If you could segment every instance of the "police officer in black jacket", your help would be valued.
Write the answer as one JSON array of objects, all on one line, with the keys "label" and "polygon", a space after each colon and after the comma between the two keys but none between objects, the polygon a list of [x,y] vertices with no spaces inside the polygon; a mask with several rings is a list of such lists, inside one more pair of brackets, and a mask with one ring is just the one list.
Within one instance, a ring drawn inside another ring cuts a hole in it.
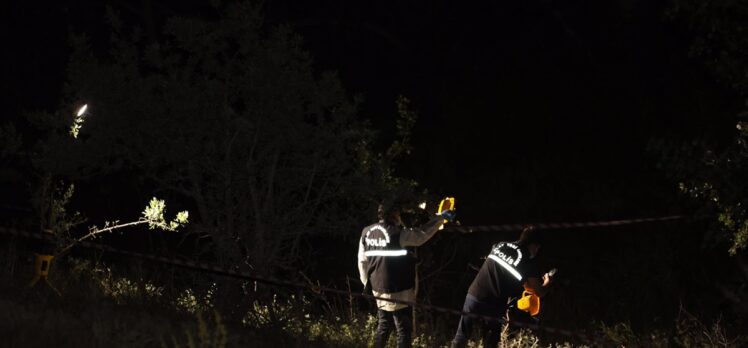
[{"label": "police officer in black jacket", "polygon": [[[360,239],[358,255],[358,264],[360,279],[366,288],[371,288],[374,296],[382,298],[413,302],[416,298],[415,289],[415,259],[412,248],[422,245],[434,235],[446,221],[454,219],[455,215],[452,209],[432,218],[420,227],[409,228],[404,226],[400,217],[402,201],[389,204],[381,204],[379,208],[379,222],[364,228]],[[378,324],[375,347],[385,347],[393,328],[396,328],[398,348],[411,347],[411,307],[406,304],[377,300]]]},{"label": "police officer in black jacket", "polygon": [[[540,270],[535,257],[541,245],[541,241],[539,232],[530,227],[524,229],[518,241],[514,242],[500,242],[494,245],[468,290],[463,308],[463,312],[494,317],[503,317],[506,311],[509,298],[515,297],[522,292],[523,286],[542,298],[547,292],[552,279],[548,273],[543,274]],[[499,322],[477,319],[462,315],[456,334],[452,342],[452,348],[464,347],[476,322],[482,326],[484,334],[482,338],[484,348],[497,346],[500,338],[501,326]]]}]

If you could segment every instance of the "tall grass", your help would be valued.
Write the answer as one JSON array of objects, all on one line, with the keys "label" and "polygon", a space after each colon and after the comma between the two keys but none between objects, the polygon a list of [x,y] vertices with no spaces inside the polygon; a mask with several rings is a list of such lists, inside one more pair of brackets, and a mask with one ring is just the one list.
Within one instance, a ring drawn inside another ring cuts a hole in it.
[{"label": "tall grass", "polygon": [[[355,301],[351,298],[327,297],[313,292],[303,293],[267,288],[266,296],[252,284],[241,283],[247,297],[235,306],[244,314],[234,320],[224,314],[216,299],[221,295],[220,280],[197,274],[184,276],[185,271],[165,271],[162,266],[135,264],[129,261],[92,261],[88,258],[67,257],[56,261],[52,267],[49,282],[61,292],[61,297],[42,283],[33,288],[26,287],[31,275],[30,253],[23,244],[3,241],[0,253],[0,330],[4,347],[187,347],[191,348],[246,347],[368,347],[373,344],[376,322],[372,305]],[[718,321],[706,324],[683,309],[670,330],[635,332],[627,323],[599,324],[590,327],[595,346],[657,347],[739,347],[747,343],[744,337],[730,335],[724,325]],[[419,320],[412,346],[421,348],[447,347],[456,327],[457,317],[429,315],[427,320]],[[513,332],[504,331],[501,348],[536,347],[584,347],[587,343],[567,337],[540,334],[525,330]],[[478,347],[477,334],[468,347]],[[391,337],[390,347],[395,347],[395,338]]]}]

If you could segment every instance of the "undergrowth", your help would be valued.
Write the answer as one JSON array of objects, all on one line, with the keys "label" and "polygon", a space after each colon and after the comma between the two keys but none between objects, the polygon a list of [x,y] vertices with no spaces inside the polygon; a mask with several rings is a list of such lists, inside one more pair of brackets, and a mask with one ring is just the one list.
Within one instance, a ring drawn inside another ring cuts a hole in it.
[{"label": "undergrowth", "polygon": [[[7,245],[0,252],[0,259],[5,261],[0,278],[0,333],[5,347],[156,347],[164,348],[279,347],[369,347],[373,345],[377,322],[371,306],[367,309],[344,300],[336,302],[316,293],[279,292],[267,297],[257,296],[249,301],[242,316],[232,319],[227,317],[216,304],[220,291],[218,283],[207,278],[187,278],[204,286],[198,287],[168,285],[163,279],[122,275],[111,265],[104,262],[70,257],[55,261],[50,273],[49,283],[39,283],[33,289],[26,286],[31,274],[30,260],[18,257],[24,253]],[[611,346],[632,347],[739,347],[747,343],[745,338],[729,334],[724,325],[718,321],[707,325],[683,309],[673,327],[667,331],[635,332],[626,322],[611,325],[597,324],[589,328],[589,335],[595,342],[587,342],[573,337],[551,336],[526,330],[503,332],[502,348]],[[448,317],[443,321],[420,321],[413,339],[413,346],[421,348],[447,347],[456,327],[457,317]],[[394,333],[388,346],[395,347]],[[468,347],[480,347],[474,339]],[[61,295],[52,290],[53,285]]]}]

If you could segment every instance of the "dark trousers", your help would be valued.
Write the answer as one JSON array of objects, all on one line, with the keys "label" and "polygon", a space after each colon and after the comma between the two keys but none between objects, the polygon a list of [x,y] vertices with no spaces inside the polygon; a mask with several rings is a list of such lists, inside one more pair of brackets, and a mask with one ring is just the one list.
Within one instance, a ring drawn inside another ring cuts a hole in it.
[{"label": "dark trousers", "polygon": [[386,311],[379,309],[378,312],[378,326],[376,336],[375,348],[384,348],[387,344],[390,334],[394,328],[396,329],[398,348],[411,348],[411,333],[412,329],[411,324],[411,307],[407,307],[393,312]]},{"label": "dark trousers", "polygon": [[[494,321],[488,321],[481,319],[461,316],[458,328],[452,343],[452,348],[458,348],[465,347],[468,340],[474,327],[480,326],[483,332],[482,343],[484,348],[493,348],[497,346],[500,339],[501,327],[501,323]],[[495,317],[503,317],[505,313],[506,309],[505,305],[481,302],[469,293],[466,297],[462,311],[464,312]]]}]

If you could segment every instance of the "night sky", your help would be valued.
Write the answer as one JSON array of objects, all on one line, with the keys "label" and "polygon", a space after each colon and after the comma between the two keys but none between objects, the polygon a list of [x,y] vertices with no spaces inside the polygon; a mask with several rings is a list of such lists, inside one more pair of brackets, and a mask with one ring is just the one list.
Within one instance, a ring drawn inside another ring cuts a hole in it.
[{"label": "night sky", "polygon": [[[398,1],[378,2],[324,1],[266,1],[264,8],[268,25],[288,24],[301,34],[318,70],[337,70],[350,94],[364,97],[361,113],[382,133],[383,144],[392,138],[397,94],[407,96],[420,116],[414,132],[414,153],[399,163],[399,174],[413,178],[435,193],[457,195],[463,223],[472,224],[587,220],[680,213],[673,202],[676,185],[654,169],[657,159],[646,151],[650,140],[668,137],[683,139],[717,135],[731,129],[740,103],[706,71],[702,62],[688,54],[692,38],[686,25],[666,16],[667,1],[538,1],[490,2]],[[3,18],[0,93],[5,101],[4,116],[17,119],[22,111],[58,108],[69,48],[68,32],[86,33],[100,54],[108,45],[104,2],[116,10],[128,26],[137,26],[155,37],[167,17],[175,15],[215,17],[215,11],[204,1],[83,1],[7,2],[0,6]]]},{"label": "night sky", "polygon": [[[419,116],[413,132],[413,152],[396,163],[396,175],[414,179],[434,196],[455,195],[461,225],[480,225],[594,221],[675,215],[692,216],[707,204],[695,203],[679,191],[676,178],[658,165],[665,156],[652,145],[664,141],[683,143],[704,139],[715,145],[734,139],[736,116],[745,106],[744,100],[709,68],[705,57],[692,52],[696,32],[685,19],[668,15],[673,2],[638,0],[590,1],[368,1],[332,0],[314,1],[264,0],[265,29],[286,24],[301,36],[317,73],[336,70],[350,98],[363,99],[359,113],[379,134],[378,151],[383,151],[395,138],[396,98],[406,96]],[[711,282],[738,274],[725,248],[704,248],[709,221],[692,219],[677,222],[560,230],[550,238],[556,249],[547,254],[564,278],[548,308],[555,323],[584,326],[597,320],[613,322],[669,323],[683,304],[709,314],[721,315],[723,299],[702,300],[704,294],[717,294]],[[157,41],[168,18],[179,16],[218,19],[218,14],[208,0],[119,0],[37,1],[0,1],[0,102],[3,118],[21,126],[24,136],[36,134],[23,115],[28,112],[73,109],[61,104],[71,50],[68,38],[71,33],[88,35],[94,55],[106,56],[111,29],[105,18],[107,5],[117,13],[128,30],[136,28]],[[428,281],[422,298],[458,309],[479,262],[493,241],[517,237],[515,233],[438,234],[421,249],[424,268],[452,263]],[[135,217],[149,188],[125,170],[111,177],[96,178],[81,184],[78,193],[93,224],[125,211]],[[355,243],[360,228],[340,238],[310,236],[309,268],[323,269],[310,278],[328,280],[340,287],[356,274]],[[2,217],[34,219],[30,196],[35,180],[27,180],[28,185],[2,197]],[[147,191],[120,198],[115,192],[131,193],[128,185]],[[640,303],[656,304],[645,311],[634,308]],[[134,237],[128,243],[145,244]],[[375,221],[360,221],[361,228]],[[0,179],[6,188],[12,180]]]}]

